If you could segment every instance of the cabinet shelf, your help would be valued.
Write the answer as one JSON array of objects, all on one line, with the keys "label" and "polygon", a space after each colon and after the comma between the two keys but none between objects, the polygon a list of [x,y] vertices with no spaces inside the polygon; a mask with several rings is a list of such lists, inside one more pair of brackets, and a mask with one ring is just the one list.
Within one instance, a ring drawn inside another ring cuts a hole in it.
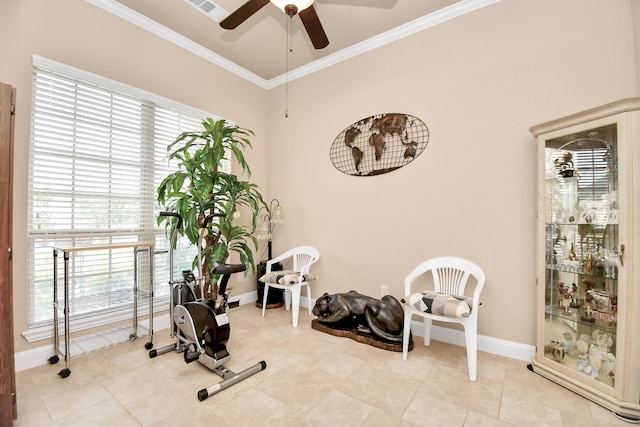
[{"label": "cabinet shelf", "polygon": [[560,265],[546,264],[546,270],[558,272],[567,273],[578,275],[584,278],[601,279],[605,279],[609,280],[616,281],[615,275],[611,276],[607,276],[606,273],[597,273],[599,272],[591,273],[585,273],[583,269],[584,267],[580,266],[574,269],[569,266],[564,265]]},{"label": "cabinet shelf", "polygon": [[574,227],[579,226],[606,227],[610,226],[614,226],[618,225],[616,223],[598,222],[592,221],[594,222],[587,223],[589,222],[561,222],[547,223],[548,225],[557,226],[569,227],[570,226]]},{"label": "cabinet shelf", "polygon": [[615,336],[617,332],[616,323],[610,324],[607,318],[606,324],[596,323],[596,317],[592,315],[593,321],[589,321],[585,320],[586,314],[584,310],[579,308],[570,308],[569,314],[566,314],[562,308],[548,305],[545,308],[545,313],[555,318],[574,323],[575,325],[574,329],[577,329],[578,325],[582,325],[584,327],[604,331]]},{"label": "cabinet shelf", "polygon": [[615,385],[615,377],[606,372],[606,368],[601,371],[591,365],[593,367],[586,372],[584,368],[580,370],[581,365],[579,356],[575,354],[567,354],[561,359],[554,357],[552,349],[545,349],[545,357],[554,361],[559,365],[569,370],[577,372],[580,379],[587,383],[592,382],[596,382],[600,385],[604,384],[605,386],[612,387]]}]

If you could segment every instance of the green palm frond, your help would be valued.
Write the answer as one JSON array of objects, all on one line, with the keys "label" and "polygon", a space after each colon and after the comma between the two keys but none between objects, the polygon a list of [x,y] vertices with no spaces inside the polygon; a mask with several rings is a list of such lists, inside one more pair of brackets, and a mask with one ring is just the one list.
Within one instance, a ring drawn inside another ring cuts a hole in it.
[{"label": "green palm frond", "polygon": [[[203,256],[212,261],[224,262],[231,252],[238,253],[240,260],[248,269],[255,270],[253,251],[258,249],[258,242],[252,234],[256,229],[260,208],[266,205],[257,185],[250,182],[241,180],[236,175],[220,171],[226,153],[230,153],[246,175],[250,178],[251,172],[244,155],[245,150],[252,147],[249,137],[255,135],[252,131],[232,125],[225,121],[208,118],[202,122],[202,129],[198,132],[183,132],[168,146],[169,158],[178,160],[178,170],[170,174],[162,181],[157,190],[157,199],[161,207],[166,210],[179,213],[183,218],[182,234],[187,236],[192,244],[197,244],[199,232],[204,216],[215,213],[224,214],[209,225],[211,236],[218,236],[212,243],[203,249]],[[247,207],[251,213],[251,226],[233,225],[233,213],[241,206]],[[166,221],[167,228],[172,231],[176,224],[167,217],[158,217],[158,225]]]}]

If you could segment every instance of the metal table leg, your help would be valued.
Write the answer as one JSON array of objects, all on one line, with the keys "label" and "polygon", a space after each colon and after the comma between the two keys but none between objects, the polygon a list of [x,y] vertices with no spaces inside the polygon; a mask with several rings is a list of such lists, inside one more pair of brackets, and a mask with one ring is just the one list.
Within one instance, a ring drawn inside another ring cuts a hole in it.
[{"label": "metal table leg", "polygon": [[153,324],[154,316],[153,306],[154,292],[154,275],[155,273],[154,264],[155,246],[151,246],[148,248],[149,262],[149,270],[150,268],[149,276],[149,341],[145,345],[145,349],[150,350],[153,346],[153,340],[154,328]]},{"label": "metal table leg", "polygon": [[154,257],[155,253],[154,246],[150,246],[149,248],[142,248],[138,247],[134,248],[134,307],[133,328],[133,332],[129,337],[130,341],[138,337],[137,331],[138,327],[138,307],[141,291],[138,282],[139,277],[138,270],[138,254],[141,252],[148,252],[149,272],[149,290],[147,293],[149,300],[149,340],[145,345],[145,349],[151,349],[153,346],[153,308],[154,286]]},{"label": "metal table leg", "polygon": [[61,370],[58,375],[64,378],[68,377],[71,373],[70,368],[71,363],[70,362],[71,357],[70,352],[70,333],[69,316],[70,312],[69,307],[69,273],[68,269],[69,265],[69,258],[70,254],[68,252],[64,252],[64,313],[64,322],[65,344],[65,357],[66,365],[65,369]]},{"label": "metal table leg", "polygon": [[133,326],[133,332],[129,335],[129,340],[137,339],[138,335],[137,331],[138,327],[138,305],[140,293],[138,282],[138,253],[145,250],[138,247],[135,247],[133,251],[134,255],[134,272],[133,285],[134,283],[133,292]]},{"label": "metal table leg", "polygon": [[58,266],[58,250],[53,248],[53,309],[54,337],[54,355],[49,358],[48,361],[50,364],[54,364],[58,363],[59,359],[58,354],[62,355],[61,354],[59,348],[60,341],[59,343],[58,312],[59,308],[58,299],[57,288]]}]

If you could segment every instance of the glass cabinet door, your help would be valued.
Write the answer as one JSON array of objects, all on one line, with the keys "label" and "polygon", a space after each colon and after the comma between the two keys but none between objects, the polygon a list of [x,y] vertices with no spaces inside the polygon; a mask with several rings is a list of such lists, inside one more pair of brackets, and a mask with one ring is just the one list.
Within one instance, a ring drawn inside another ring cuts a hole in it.
[{"label": "glass cabinet door", "polygon": [[614,387],[616,370],[618,270],[620,260],[618,236],[618,170],[616,125],[609,125],[546,141],[545,150],[545,233],[545,300],[544,357],[602,383]]}]

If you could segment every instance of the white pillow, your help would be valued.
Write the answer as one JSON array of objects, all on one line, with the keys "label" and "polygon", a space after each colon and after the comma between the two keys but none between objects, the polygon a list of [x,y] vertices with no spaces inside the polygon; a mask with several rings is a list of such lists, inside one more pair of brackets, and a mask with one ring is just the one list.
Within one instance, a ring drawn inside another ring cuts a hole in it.
[{"label": "white pillow", "polygon": [[[267,283],[276,283],[282,285],[292,285],[300,282],[300,273],[295,271],[287,270],[283,270],[281,271],[273,271],[262,276],[258,280]],[[310,273],[303,274],[303,280],[308,282],[316,279],[316,276]]]},{"label": "white pillow", "polygon": [[463,296],[456,296],[430,291],[426,291],[413,294],[405,297],[406,304],[424,312],[450,317],[466,317],[470,316],[473,299]]}]

